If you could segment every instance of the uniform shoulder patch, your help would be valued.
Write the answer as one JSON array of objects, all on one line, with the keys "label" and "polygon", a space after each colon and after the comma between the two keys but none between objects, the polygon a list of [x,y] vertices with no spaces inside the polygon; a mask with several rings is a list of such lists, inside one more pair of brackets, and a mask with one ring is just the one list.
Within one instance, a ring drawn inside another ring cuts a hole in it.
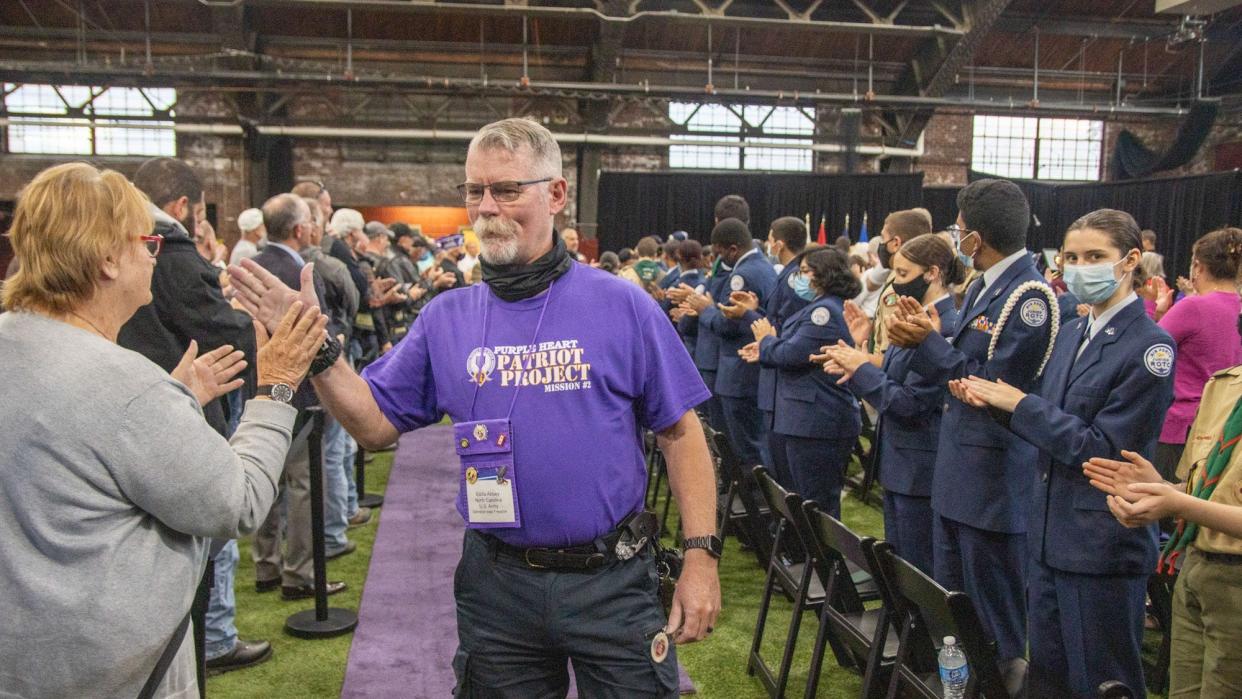
[{"label": "uniform shoulder patch", "polygon": [[1174,352],[1171,346],[1163,343],[1150,346],[1144,354],[1144,364],[1150,373],[1158,377],[1166,377],[1170,375],[1174,366]]},{"label": "uniform shoulder patch", "polygon": [[705,292],[706,288],[704,284],[699,284],[695,289],[695,293],[700,294],[706,293]]},{"label": "uniform shoulder patch", "polygon": [[887,307],[893,307],[897,305],[899,299],[899,295],[894,291],[886,295],[883,300],[883,304]]},{"label": "uniform shoulder patch", "polygon": [[1024,302],[1020,309],[1020,316],[1024,323],[1031,327],[1039,327],[1044,325],[1048,319],[1048,309],[1046,301],[1042,298],[1031,298]]},{"label": "uniform shoulder patch", "polygon": [[731,291],[740,291],[744,289],[746,281],[741,275],[733,275],[729,282]]},{"label": "uniform shoulder patch", "polygon": [[818,326],[825,326],[829,321],[830,317],[830,313],[828,309],[823,307],[821,307],[814,310],[811,314],[812,323]]}]

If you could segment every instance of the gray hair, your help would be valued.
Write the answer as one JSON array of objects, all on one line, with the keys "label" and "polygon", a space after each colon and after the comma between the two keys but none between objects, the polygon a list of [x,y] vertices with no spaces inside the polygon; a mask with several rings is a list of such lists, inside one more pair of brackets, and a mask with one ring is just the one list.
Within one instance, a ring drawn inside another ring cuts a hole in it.
[{"label": "gray hair", "polygon": [[560,177],[562,173],[562,161],[560,148],[550,131],[535,121],[527,118],[517,117],[493,122],[481,128],[470,142],[470,149],[502,150],[516,154],[528,149],[533,167],[532,177]]},{"label": "gray hair", "polygon": [[323,211],[320,206],[317,198],[307,197],[303,196],[302,199],[307,205],[311,215],[311,219],[314,224],[322,228],[325,224]]},{"label": "gray hair", "polygon": [[284,242],[292,236],[294,227],[309,220],[309,210],[307,216],[303,216],[298,206],[305,203],[296,195],[285,193],[274,196],[267,200],[261,208],[269,240],[273,242]]},{"label": "gray hair", "polygon": [[332,216],[329,226],[330,230],[340,238],[344,239],[354,230],[362,230],[365,224],[365,222],[360,212],[356,210],[347,208],[342,208],[335,211]]}]

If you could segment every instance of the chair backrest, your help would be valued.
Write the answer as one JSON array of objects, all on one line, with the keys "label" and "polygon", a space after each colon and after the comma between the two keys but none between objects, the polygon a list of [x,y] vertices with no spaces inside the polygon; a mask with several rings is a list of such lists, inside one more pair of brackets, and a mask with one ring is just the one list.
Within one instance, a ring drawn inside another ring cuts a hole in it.
[{"label": "chair backrest", "polygon": [[816,560],[817,568],[834,608],[847,612],[861,612],[864,608],[862,599],[845,562],[848,561],[875,578],[878,574],[863,550],[876,541],[870,537],[860,537],[839,521],[823,510],[813,501],[806,501],[795,515],[794,520],[799,529],[805,530],[804,537]]},{"label": "chair backrest", "polygon": [[876,551],[884,584],[889,586],[891,594],[895,596],[894,605],[904,617],[901,621],[903,650],[902,662],[919,674],[938,670],[938,650],[942,638],[947,635],[954,636],[970,662],[972,687],[977,687],[979,696],[990,698],[1009,697],[996,660],[994,645],[983,628],[971,599],[963,592],[946,590],[912,564],[899,557],[888,545]]},{"label": "chair backrest", "polygon": [[1124,683],[1116,680],[1110,680],[1103,683],[1098,687],[1097,694],[1098,699],[1134,699],[1133,691]]}]

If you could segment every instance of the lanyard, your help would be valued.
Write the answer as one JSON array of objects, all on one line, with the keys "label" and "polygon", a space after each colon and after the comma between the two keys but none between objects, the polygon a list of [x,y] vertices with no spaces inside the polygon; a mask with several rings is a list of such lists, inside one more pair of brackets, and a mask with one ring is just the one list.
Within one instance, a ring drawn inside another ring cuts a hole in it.
[{"label": "lanyard", "polygon": [[[530,345],[534,346],[543,322],[551,297],[555,281],[549,285],[540,313]],[[480,348],[485,350],[487,346],[491,302],[488,298],[485,302],[483,321],[484,330]],[[472,421],[476,418],[474,413],[481,384],[476,378],[475,388],[470,410],[470,420]],[[516,399],[521,387],[520,383],[516,385],[506,417],[506,420],[510,419],[516,403]]]}]

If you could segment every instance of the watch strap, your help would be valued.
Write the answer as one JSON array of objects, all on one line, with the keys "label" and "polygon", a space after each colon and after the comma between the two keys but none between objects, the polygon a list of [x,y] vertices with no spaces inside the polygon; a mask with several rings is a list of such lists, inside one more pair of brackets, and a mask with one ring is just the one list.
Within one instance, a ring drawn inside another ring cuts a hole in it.
[{"label": "watch strap", "polygon": [[707,535],[705,536],[684,538],[682,547],[683,551],[691,549],[704,549],[711,555],[716,558],[720,558],[723,552],[723,543],[720,538],[714,535]]},{"label": "watch strap", "polygon": [[308,376],[313,377],[325,371],[333,365],[339,357],[342,351],[342,345],[336,337],[329,335],[321,346],[316,356],[309,367]]}]

